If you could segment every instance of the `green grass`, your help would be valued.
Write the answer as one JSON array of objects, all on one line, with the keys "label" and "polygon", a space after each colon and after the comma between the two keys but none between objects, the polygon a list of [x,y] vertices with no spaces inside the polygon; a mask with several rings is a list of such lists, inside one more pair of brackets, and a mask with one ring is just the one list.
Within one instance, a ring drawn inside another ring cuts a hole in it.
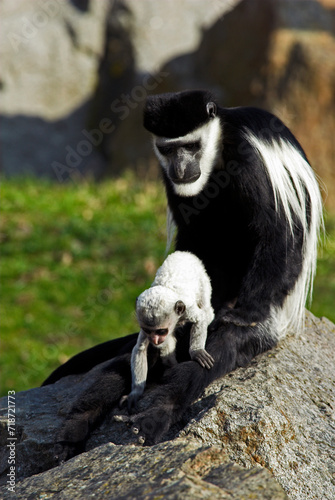
[{"label": "green grass", "polygon": [[317,272],[316,278],[314,282],[313,301],[310,309],[316,316],[320,317],[325,316],[335,323],[335,215],[326,214],[325,220],[326,226],[326,231],[319,253]]},{"label": "green grass", "polygon": [[39,181],[3,181],[1,189],[1,339],[2,393],[8,389],[21,390],[39,385],[52,370],[75,353],[103,341],[130,333],[137,330],[134,312],[135,298],[151,281],[164,256],[165,246],[165,197],[160,184],[138,184],[133,177],[124,178],[97,185],[57,185]]},{"label": "green grass", "polygon": [[[2,395],[11,390],[19,391],[40,385],[52,370],[76,353],[100,342],[137,331],[134,313],[135,298],[151,282],[157,268],[164,258],[165,244],[165,220],[166,202],[162,184],[138,182],[129,174],[101,184],[57,185],[44,181],[15,179],[2,181],[1,190],[1,341]],[[329,237],[319,264],[312,310],[318,316],[324,315],[335,321],[334,307],[335,287],[335,218],[328,217]]]}]

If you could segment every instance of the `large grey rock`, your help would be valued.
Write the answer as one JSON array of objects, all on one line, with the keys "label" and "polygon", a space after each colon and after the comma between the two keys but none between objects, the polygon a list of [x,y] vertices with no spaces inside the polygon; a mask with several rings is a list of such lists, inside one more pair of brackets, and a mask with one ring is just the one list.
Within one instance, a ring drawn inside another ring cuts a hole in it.
[{"label": "large grey rock", "polygon": [[[200,0],[181,0],[175,4],[150,0],[41,0],[35,2],[0,0],[0,13],[2,24],[0,43],[1,70],[0,87],[1,138],[2,150],[1,167],[9,176],[20,173],[45,175],[62,182],[69,179],[75,182],[88,174],[97,178],[105,173],[107,162],[110,166],[109,171],[114,174],[126,167],[143,164],[142,158],[147,156],[149,146],[142,151],[144,141],[135,141],[141,126],[139,102],[143,103],[147,92],[155,89],[155,80],[145,85],[144,79],[172,57],[195,48],[200,41],[202,30],[217,19],[237,0],[225,0],[206,4]],[[113,111],[113,102],[116,109],[125,108],[127,120],[125,125],[125,114]],[[167,16],[173,16],[174,23],[166,23]],[[126,141],[122,139],[125,128]]]},{"label": "large grey rock", "polygon": [[99,65],[105,49],[106,20],[110,10],[111,0],[102,0],[95,2],[88,0],[43,0],[33,2],[2,0],[0,4],[0,13],[2,24],[0,46],[1,70],[1,121],[2,167],[6,174],[24,173],[29,174],[45,174],[61,181],[66,177],[59,174],[62,169],[58,163],[67,166],[67,178],[70,170],[73,177],[80,177],[82,170],[100,171],[104,165],[101,155],[95,151],[90,142],[84,145],[81,141],[88,140],[83,131],[87,128],[91,100],[97,84]]},{"label": "large grey rock", "polygon": [[37,2],[2,0],[0,4],[2,23],[0,52],[2,63],[1,75],[2,87],[1,111],[7,115],[20,114],[30,116],[40,116],[47,120],[58,120],[72,112],[89,99],[97,82],[97,71],[100,58],[104,52],[106,18],[110,7],[110,0],[102,0],[98,2],[61,0],[41,0]]},{"label": "large grey rock", "polygon": [[[335,376],[334,372],[335,326],[325,318],[320,320],[307,313],[305,333],[298,335],[289,335],[274,349],[256,358],[248,367],[237,370],[209,386],[201,399],[193,404],[183,419],[166,437],[170,441],[148,448],[133,445],[136,440],[125,424],[113,420],[112,415],[93,433],[86,446],[87,452],[57,467],[55,437],[64,420],[67,409],[76,396],[90,384],[90,374],[68,377],[52,385],[15,394],[16,415],[15,470],[17,484],[15,490],[18,498],[28,498],[33,491],[59,498],[105,498],[152,498],[156,495],[164,495],[168,498],[206,498],[206,494],[214,498],[263,498],[280,499],[286,497],[274,478],[293,500],[332,500],[335,495],[334,475],[335,427]],[[0,495],[10,498],[6,485],[8,466],[9,449],[2,445],[1,457],[2,487]],[[3,398],[1,445],[8,444],[8,436],[5,417],[7,399]],[[27,477],[48,469],[52,469],[33,477]],[[145,402],[150,404],[149,390]]]},{"label": "large grey rock", "polygon": [[134,49],[137,69],[141,73],[157,73],[162,66],[175,57],[196,51],[201,41],[203,33],[235,6],[241,0],[215,0],[211,2],[203,2],[203,0],[180,0],[176,2],[158,2],[154,0],[146,0],[139,2],[135,0],[124,0],[124,4],[131,13],[134,21],[132,27],[131,36]]},{"label": "large grey rock", "polygon": [[[171,499],[241,499],[250,496],[258,499],[283,500],[288,497],[269,472],[255,466],[248,470],[231,462],[222,449],[202,446],[192,439],[178,439],[173,442],[157,445],[149,449],[142,448],[131,445],[119,447],[113,444],[107,444],[73,459],[61,466],[37,476],[26,479],[15,488],[15,498],[24,500],[28,498],[48,498],[81,499],[85,498],[150,499],[158,498]],[[12,498],[13,492],[2,489],[3,499]]]},{"label": "large grey rock", "polygon": [[[133,73],[129,73],[119,86],[115,80],[115,67],[122,67],[121,60],[115,65],[115,43],[107,43],[105,55],[100,74],[100,83],[97,89],[94,101],[95,114],[99,118],[108,117],[116,127],[113,134],[106,134],[101,147],[107,160],[107,175],[116,175],[130,167],[141,177],[157,178],[157,162],[153,160],[152,149],[149,136],[142,126],[142,110],[147,94],[157,93],[164,89],[170,91],[176,90],[173,81],[173,75],[162,68],[167,62],[183,54],[194,54],[201,41],[204,32],[241,0],[222,0],[207,2],[200,0],[181,0],[177,2],[158,2],[154,0],[123,0],[115,3],[124,6],[117,11],[116,16],[126,35],[128,44],[122,41],[125,48],[123,61],[131,54],[133,62]],[[116,30],[115,25],[111,25],[106,39],[112,39]]]}]

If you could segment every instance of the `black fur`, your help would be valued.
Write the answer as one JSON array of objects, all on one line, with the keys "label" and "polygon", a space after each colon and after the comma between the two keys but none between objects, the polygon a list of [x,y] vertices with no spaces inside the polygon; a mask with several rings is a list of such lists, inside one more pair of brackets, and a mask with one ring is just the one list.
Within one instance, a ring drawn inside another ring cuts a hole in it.
[{"label": "black fur", "polygon": [[206,122],[209,118],[206,108],[207,103],[214,100],[210,92],[198,91],[186,91],[179,93],[169,93],[151,96],[148,97],[144,111],[144,125],[146,129],[156,135],[170,138],[175,137],[183,136]]},{"label": "black fur", "polygon": [[68,375],[84,373],[88,371],[99,363],[101,363],[110,359],[117,355],[119,356],[131,351],[136,343],[138,334],[136,333],[130,335],[105,342],[94,347],[79,353],[71,358],[71,359],[53,371],[47,379],[43,382],[42,386],[51,384]]},{"label": "black fur", "polygon": [[[190,197],[177,196],[165,172],[163,175],[169,206],[177,226],[176,249],[191,251],[202,260],[211,279],[213,291],[212,300],[216,317],[209,331],[206,348],[216,361],[212,370],[203,369],[197,362],[188,361],[188,339],[177,343],[177,357],[181,363],[167,370],[155,389],[155,404],[144,414],[132,417],[134,423],[149,445],[160,440],[172,424],[180,419],[188,406],[198,397],[209,383],[240,366],[244,366],[256,355],[275,346],[277,339],[276,323],[271,312],[283,306],[285,298],[292,290],[301,272],[303,259],[303,227],[298,218],[294,219],[294,236],[290,232],[287,221],[280,206],[276,209],[272,187],[261,159],[248,142],[244,133],[246,127],[265,143],[285,138],[305,158],[303,150],[291,133],[280,120],[269,113],[253,108],[224,109],[218,106],[216,112],[221,121],[223,133],[221,168],[213,171],[205,187],[199,195]],[[84,371],[108,358],[123,355],[112,360],[107,370],[92,382],[92,387],[76,402],[59,441],[67,441],[69,435],[75,436],[74,427],[80,428],[77,434],[78,445],[84,442],[89,432],[112,407],[130,386],[129,354],[136,340],[134,335],[103,344],[78,355],[54,372],[45,383],[51,383],[65,375]],[[155,134],[167,137],[178,137],[186,134],[210,119],[206,111],[206,104],[214,99],[210,93],[198,91],[149,97],[144,116],[144,126]],[[182,340],[187,337],[189,325],[178,331]],[[306,211],[309,218],[310,207],[307,202]]]},{"label": "black fur", "polygon": [[194,253],[202,260],[211,279],[213,290],[212,302],[216,313],[226,303],[238,298],[234,311],[239,309],[249,322],[263,321],[268,317],[270,304],[282,306],[284,300],[293,287],[301,271],[302,261],[302,230],[300,222],[296,221],[294,240],[287,230],[287,220],[275,210],[274,198],[269,180],[266,176],[255,151],[250,147],[242,133],[245,126],[266,140],[278,136],[286,138],[304,154],[295,138],[279,119],[267,112],[254,108],[244,108],[226,109],[218,108],[224,131],[223,165],[222,170],[213,172],[205,189],[196,197],[183,197],[175,195],[172,185],[163,172],[169,206],[178,228],[176,240],[176,250],[187,250]]}]

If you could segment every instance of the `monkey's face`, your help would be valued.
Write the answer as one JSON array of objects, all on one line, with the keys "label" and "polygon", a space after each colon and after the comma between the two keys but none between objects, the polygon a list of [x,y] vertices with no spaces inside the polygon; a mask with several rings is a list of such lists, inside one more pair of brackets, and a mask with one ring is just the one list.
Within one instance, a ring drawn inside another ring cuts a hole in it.
[{"label": "monkey's face", "polygon": [[151,328],[143,326],[141,326],[141,330],[146,334],[149,341],[156,347],[162,345],[166,339],[169,333],[169,329],[168,327],[164,328]]},{"label": "monkey's face", "polygon": [[[177,325],[183,317],[186,310],[186,306],[182,301],[178,300],[174,305],[173,310],[168,312],[170,313],[164,315],[164,320],[162,317],[158,321],[158,314],[153,318],[155,319],[154,324],[150,325],[145,322],[145,315],[142,315],[142,320],[139,321],[141,331],[145,333],[148,339],[154,346],[158,347],[162,346],[169,335],[173,334],[174,331]],[[138,315],[139,317],[139,310]]]},{"label": "monkey's face", "polygon": [[221,127],[219,118],[216,117],[183,137],[173,138],[158,137],[154,136],[154,149],[157,157],[176,194],[182,196],[193,196],[198,194],[204,187],[213,169],[219,160],[221,149]]},{"label": "monkey's face", "polygon": [[196,138],[191,138],[190,142],[185,139],[172,141],[161,138],[156,144],[157,151],[158,151],[167,174],[171,181],[175,184],[191,184],[198,180],[201,174],[200,165],[200,160],[202,147],[201,140]]},{"label": "monkey's face", "polygon": [[142,321],[140,323],[141,331],[145,333],[150,343],[157,347],[162,347],[165,341],[169,335],[173,334],[175,328],[179,318],[179,315],[174,311],[164,318],[160,318],[160,320],[156,317],[155,324],[150,325]]}]

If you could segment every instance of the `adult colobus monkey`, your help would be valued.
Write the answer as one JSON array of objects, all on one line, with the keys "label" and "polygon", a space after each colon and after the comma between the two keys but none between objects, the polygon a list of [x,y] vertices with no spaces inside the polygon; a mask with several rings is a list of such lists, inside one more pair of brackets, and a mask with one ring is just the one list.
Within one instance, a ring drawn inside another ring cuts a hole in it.
[{"label": "adult colobus monkey", "polygon": [[[204,369],[197,362],[189,360],[169,368],[155,389],[154,405],[142,414],[132,417],[135,431],[149,444],[158,441],[210,382],[240,366],[244,366],[256,355],[274,346],[282,334],[289,328],[297,329],[302,327],[306,298],[311,291],[316,264],[318,236],[322,221],[322,204],[319,189],[313,172],[300,145],[285,125],[273,115],[260,109],[243,107],[230,109],[219,107],[209,92],[200,90],[149,96],[144,111],[144,127],[153,134],[154,149],[161,165],[168,200],[169,218],[177,227],[175,250],[191,251],[202,260],[212,283],[212,302],[216,315],[208,336],[206,349],[216,362],[211,370]],[[79,420],[86,418],[91,426],[101,413],[114,404],[130,385],[130,370],[124,368],[131,356],[127,354],[111,361],[108,370],[94,384],[94,389],[86,392],[69,417],[64,441]],[[48,379],[49,383],[75,370],[82,371],[106,359],[98,346],[76,357]],[[137,339],[129,337],[104,344],[103,350],[111,357],[131,349]],[[95,407],[89,418],[83,415],[90,407]],[[181,353],[178,360],[187,360],[187,353]],[[108,407],[105,399],[108,394],[110,399]]]}]

